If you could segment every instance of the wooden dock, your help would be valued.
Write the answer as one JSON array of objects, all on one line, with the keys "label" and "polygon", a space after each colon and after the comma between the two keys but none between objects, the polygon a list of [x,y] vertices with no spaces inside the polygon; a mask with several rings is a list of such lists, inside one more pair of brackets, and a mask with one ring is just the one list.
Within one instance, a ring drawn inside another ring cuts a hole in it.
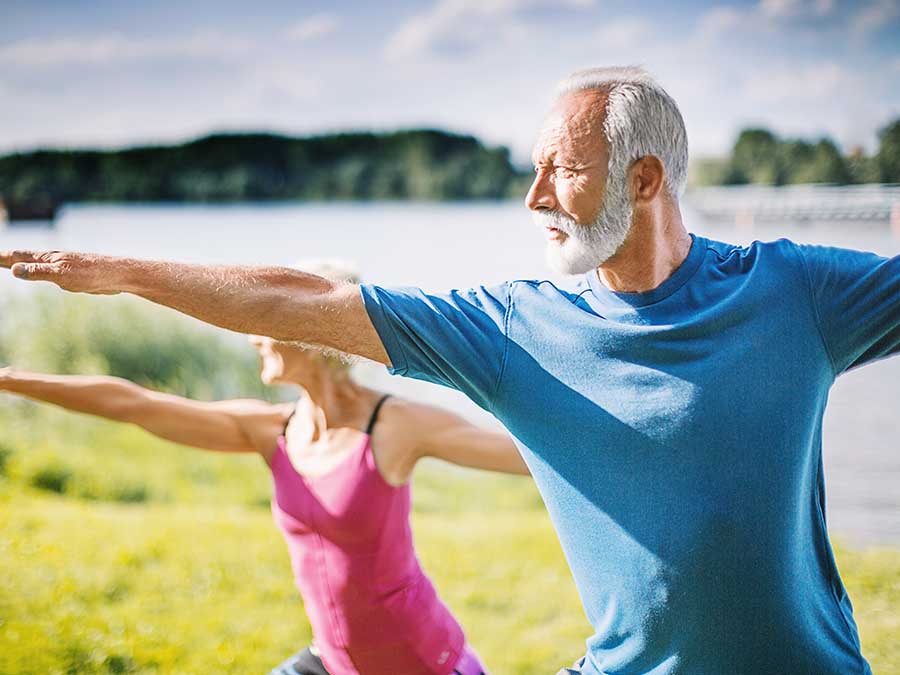
[{"label": "wooden dock", "polygon": [[48,197],[27,201],[15,201],[8,198],[0,197],[0,225],[13,226],[20,224],[43,223],[52,225],[61,205],[58,201]]},{"label": "wooden dock", "polygon": [[751,226],[756,222],[772,221],[787,222],[859,221],[885,223],[900,235],[900,184],[883,185],[871,184],[846,186],[822,185],[704,187],[689,191],[686,200],[694,210],[709,221],[734,223],[741,226]]}]

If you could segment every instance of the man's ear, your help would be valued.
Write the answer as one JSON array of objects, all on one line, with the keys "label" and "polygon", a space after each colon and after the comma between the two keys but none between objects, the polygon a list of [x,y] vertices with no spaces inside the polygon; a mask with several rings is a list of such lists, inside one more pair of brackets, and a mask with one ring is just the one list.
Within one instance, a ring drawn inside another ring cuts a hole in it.
[{"label": "man's ear", "polygon": [[648,155],[636,160],[630,169],[632,192],[635,203],[649,202],[654,200],[664,187],[665,171],[662,163],[656,156]]}]

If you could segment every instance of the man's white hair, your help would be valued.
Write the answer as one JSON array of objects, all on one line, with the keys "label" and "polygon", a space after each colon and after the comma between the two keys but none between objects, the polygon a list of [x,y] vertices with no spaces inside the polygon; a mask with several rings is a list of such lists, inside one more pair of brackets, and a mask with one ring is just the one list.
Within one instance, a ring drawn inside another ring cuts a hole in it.
[{"label": "man's white hair", "polygon": [[663,163],[666,186],[671,195],[677,197],[683,193],[687,180],[688,151],[687,136],[683,119],[676,103],[660,85],[641,67],[604,67],[578,71],[559,84],[558,95],[585,90],[596,90],[608,93],[604,129],[609,145],[609,176],[625,173],[634,161],[648,155],[656,156]]}]

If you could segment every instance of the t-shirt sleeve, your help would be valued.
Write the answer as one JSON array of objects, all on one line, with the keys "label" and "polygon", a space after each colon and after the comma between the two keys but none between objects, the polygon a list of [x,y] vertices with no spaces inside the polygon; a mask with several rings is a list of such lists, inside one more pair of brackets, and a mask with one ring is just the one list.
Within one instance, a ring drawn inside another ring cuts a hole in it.
[{"label": "t-shirt sleeve", "polygon": [[835,374],[900,351],[900,257],[886,258],[870,253],[838,248],[803,245],[798,248],[809,279],[813,301],[824,343],[834,366]]},{"label": "t-shirt sleeve", "polygon": [[368,314],[383,343],[392,364],[390,371],[395,374],[412,377],[458,389],[484,408],[490,410],[499,380],[506,351],[506,326],[510,303],[510,283],[493,287],[478,287],[467,290],[454,290],[444,294],[430,294],[416,288],[384,288],[372,285],[361,285],[361,292]]}]

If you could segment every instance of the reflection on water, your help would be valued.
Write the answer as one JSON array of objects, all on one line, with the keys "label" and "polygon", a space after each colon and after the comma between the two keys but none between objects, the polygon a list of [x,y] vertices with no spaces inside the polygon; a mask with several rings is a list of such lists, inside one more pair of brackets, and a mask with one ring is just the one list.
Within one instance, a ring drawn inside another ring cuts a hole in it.
[{"label": "reflection on water", "polygon": [[[192,206],[75,206],[64,209],[55,228],[0,228],[0,248],[83,250],[148,258],[159,257],[193,262],[289,264],[304,257],[339,257],[357,261],[366,279],[387,285],[416,285],[437,290],[516,278],[549,277],[566,286],[573,281],[545,273],[542,236],[520,203],[490,204],[364,204]],[[874,364],[842,376],[834,388],[825,421],[825,459],[830,529],[840,537],[855,543],[900,544],[900,425],[897,421],[897,403],[900,399],[900,357]],[[900,254],[900,240],[886,225],[865,223],[744,226],[707,224],[686,207],[685,218],[690,230],[711,238],[738,243],[787,237],[798,241],[850,247],[890,255]],[[365,375],[380,387],[452,407],[469,416],[492,424],[488,416],[455,392],[387,376],[381,368],[373,368]],[[0,274],[0,292],[24,291],[26,286]]]}]

